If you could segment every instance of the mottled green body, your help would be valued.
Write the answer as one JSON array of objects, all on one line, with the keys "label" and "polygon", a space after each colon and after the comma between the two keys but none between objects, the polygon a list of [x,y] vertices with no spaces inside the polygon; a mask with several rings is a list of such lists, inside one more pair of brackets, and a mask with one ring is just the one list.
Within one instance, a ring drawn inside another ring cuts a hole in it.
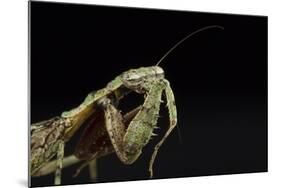
[{"label": "mottled green body", "polygon": [[[174,97],[168,81],[164,77],[164,71],[158,66],[144,67],[127,71],[116,77],[113,81],[109,82],[105,88],[92,92],[87,96],[82,104],[72,110],[62,113],[61,117],[33,125],[32,127],[39,127],[34,129],[31,136],[33,145],[31,151],[32,158],[31,167],[31,174],[35,174],[48,161],[57,154],[58,160],[58,169],[62,168],[61,161],[63,157],[63,143],[67,142],[77,130],[86,120],[97,112],[97,109],[102,109],[104,113],[104,123],[112,145],[119,159],[125,164],[131,164],[140,156],[142,149],[149,141],[153,135],[153,129],[156,127],[160,106],[163,90],[166,93],[167,105],[169,109],[170,125],[169,132],[175,127],[177,118]],[[143,94],[145,94],[145,101],[143,105],[135,110],[130,122],[126,121],[116,107],[114,101],[118,101],[122,99],[126,93],[132,91]],[[152,166],[158,149],[162,143],[159,143],[158,148],[154,152],[150,164],[150,172],[152,177]],[[60,170],[56,170],[56,184],[60,184]],[[162,142],[168,137],[167,133],[160,142]],[[125,121],[129,126],[124,126]],[[104,153],[102,149],[101,154]]]},{"label": "mottled green body", "polygon": [[123,123],[124,121],[122,115],[111,102],[111,100],[105,97],[98,102],[104,109],[105,115],[106,127],[113,146],[118,157],[125,164],[132,164],[140,156],[142,149],[149,141],[153,135],[153,131],[156,127],[159,114],[161,99],[164,90],[167,102],[167,106],[169,110],[170,126],[167,132],[155,149],[151,159],[149,168],[150,176],[153,176],[152,168],[158,149],[176,125],[177,119],[177,112],[173,93],[168,81],[164,77],[164,71],[159,66],[154,66],[152,67],[147,67],[136,69],[132,69],[123,73],[120,77],[123,86],[131,90],[145,95],[145,101],[138,112],[129,124],[127,130]]},{"label": "mottled green body", "polygon": [[[92,129],[93,135],[98,137],[106,132],[108,133],[105,144],[101,146],[96,143],[97,139],[89,139],[89,135],[82,137],[79,146],[88,141],[93,143],[76,148],[78,157],[82,152],[84,157],[87,156],[88,161],[98,155],[104,155],[113,151],[117,154],[118,158],[125,164],[131,164],[140,156],[142,149],[149,141],[152,136],[154,136],[153,131],[156,128],[162,95],[164,92],[166,100],[169,116],[170,125],[164,136],[155,147],[150,161],[149,168],[150,176],[153,177],[153,163],[160,147],[177,124],[177,112],[174,95],[169,83],[164,77],[164,71],[158,66],[160,62],[172,52],[176,47],[195,34],[208,29],[215,28],[223,29],[223,27],[214,25],[202,28],[186,36],[178,42],[157,62],[156,66],[138,68],[127,71],[118,76],[104,88],[89,94],[82,104],[72,110],[62,113],[61,117],[55,118],[48,121],[40,122],[32,125],[31,130],[32,134],[31,139],[32,146],[31,153],[32,162],[31,163],[31,172],[32,176],[53,157],[57,154],[58,160],[55,180],[55,184],[60,184],[60,171],[62,167],[63,149],[64,145],[87,119],[97,114],[102,110],[104,117],[102,120],[97,120],[94,123],[97,128]],[[145,100],[144,104],[134,109],[130,112],[123,116],[118,109],[116,104],[125,96],[125,94],[132,91],[144,94]],[[91,146],[99,147],[91,154]],[[104,127],[99,129],[99,125]]]}]

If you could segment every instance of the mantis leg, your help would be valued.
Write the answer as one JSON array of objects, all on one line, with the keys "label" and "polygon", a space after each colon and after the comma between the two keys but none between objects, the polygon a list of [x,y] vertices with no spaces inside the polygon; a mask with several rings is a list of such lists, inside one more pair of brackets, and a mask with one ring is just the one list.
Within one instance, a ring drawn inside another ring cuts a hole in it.
[{"label": "mantis leg", "polygon": [[150,177],[153,177],[153,164],[159,149],[164,142],[167,138],[171,132],[175,127],[177,123],[177,112],[174,95],[169,83],[167,80],[164,80],[166,86],[165,89],[165,94],[167,102],[167,106],[168,108],[170,125],[168,129],[163,137],[155,147],[150,162],[149,167]]},{"label": "mantis leg", "polygon": [[[121,114],[115,107],[108,98],[104,98],[102,102],[101,101],[101,105],[104,109],[105,121],[105,125],[116,154],[121,161],[126,164],[130,164],[132,163],[124,151],[123,146],[124,146],[123,139],[125,134],[126,128],[126,124],[132,119],[134,119],[136,113],[139,111],[140,107],[137,108],[128,113],[126,118],[123,118]],[[127,118],[127,123],[126,121]]]},{"label": "mantis leg", "polygon": [[[37,177],[48,175],[55,172],[57,168],[57,160],[53,160],[51,161],[46,164],[36,172],[37,173],[32,176]],[[64,158],[63,161],[62,168],[65,168],[72,165],[77,163],[81,161],[81,160],[77,158],[73,155],[71,155],[69,156]]]},{"label": "mantis leg", "polygon": [[63,161],[64,155],[64,143],[62,139],[58,144],[57,159],[57,167],[55,173],[55,180],[54,184],[56,185],[60,185],[61,183],[61,174]]},{"label": "mantis leg", "polygon": [[73,176],[73,177],[77,177],[83,169],[87,166],[92,162],[96,160],[96,155],[93,156],[89,159],[88,159],[78,168]]},{"label": "mantis leg", "polygon": [[[113,117],[118,116],[120,116],[120,120],[121,118],[123,123],[124,121],[124,124],[119,124],[116,126],[121,126],[126,128],[130,122],[135,116],[138,112],[140,110],[141,106],[138,107],[125,114],[124,117],[121,117],[122,115],[117,111],[113,105],[111,107],[111,104],[106,104],[110,106],[105,109],[109,114],[111,112]],[[97,153],[85,161],[77,170],[73,177],[77,177],[84,168],[89,165],[90,169],[90,175],[92,180],[95,181],[97,176],[97,171],[95,170],[96,166],[96,160],[98,156],[98,153]],[[105,103],[111,103],[111,101],[110,100]],[[114,135],[115,137],[117,136],[115,135]],[[103,155],[105,154],[104,152]],[[106,98],[105,100],[107,100]]]},{"label": "mantis leg", "polygon": [[140,155],[144,146],[148,143],[150,139],[153,135],[153,130],[156,126],[160,107],[162,93],[165,88],[165,82],[157,82],[152,85],[150,90],[147,94],[145,101],[136,115],[131,121],[126,131],[123,122],[122,116],[120,113],[111,103],[109,99],[102,100],[102,106],[104,107],[106,124],[105,124],[111,140],[117,155],[121,161],[125,164],[132,164]]},{"label": "mantis leg", "polygon": [[97,160],[93,160],[89,165],[89,171],[91,182],[96,182],[97,180],[98,175],[97,172]]}]

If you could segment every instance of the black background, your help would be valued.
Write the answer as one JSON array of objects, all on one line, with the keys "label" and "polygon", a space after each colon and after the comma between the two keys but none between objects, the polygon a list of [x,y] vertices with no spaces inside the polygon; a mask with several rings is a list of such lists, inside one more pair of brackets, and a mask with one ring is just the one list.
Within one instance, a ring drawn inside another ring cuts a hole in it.
[{"label": "black background", "polygon": [[[165,178],[267,171],[267,17],[192,12],[85,5],[39,2],[31,2],[31,119],[32,123],[50,118],[79,105],[87,94],[91,91],[103,88],[114,77],[131,68],[154,65],[174,44],[185,36],[196,30],[209,25],[217,25],[224,26],[225,30],[213,29],[204,31],[194,36],[181,45],[160,64],[174,91],[178,112],[178,124],[181,140],[176,128],[160,150],[154,165],[155,178]],[[168,114],[163,104],[159,124],[161,129],[157,131],[160,137],[156,137],[144,148],[142,156],[132,165],[128,166],[121,163],[115,154],[110,155],[98,160],[98,182],[135,180],[148,178],[148,163],[154,146],[163,134],[168,126]],[[62,184],[89,183],[87,169],[80,176],[74,179],[72,177],[78,165],[63,170]],[[132,94],[122,101],[120,108],[126,110],[143,101],[143,97]],[[39,178],[32,178],[32,186],[53,185],[53,174]],[[83,127],[66,146],[66,156],[72,153]]]}]

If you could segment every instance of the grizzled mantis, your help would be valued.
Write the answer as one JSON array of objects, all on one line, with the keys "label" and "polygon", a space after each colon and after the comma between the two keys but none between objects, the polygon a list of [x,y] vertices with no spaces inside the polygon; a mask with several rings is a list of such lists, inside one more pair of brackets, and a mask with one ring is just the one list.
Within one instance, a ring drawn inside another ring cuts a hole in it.
[{"label": "grizzled mantis", "polygon": [[[36,175],[56,154],[57,156],[55,175],[55,184],[61,184],[61,177],[62,161],[64,157],[64,145],[80,127],[86,120],[90,119],[89,125],[76,149],[75,154],[78,158],[90,161],[96,157],[106,155],[110,153],[115,152],[119,159],[125,164],[132,164],[138,159],[142,152],[142,148],[149,142],[150,138],[154,135],[153,131],[156,127],[163,93],[165,93],[167,104],[170,124],[168,129],[163,137],[155,147],[149,163],[150,178],[153,176],[153,164],[159,149],[177,124],[177,112],[175,98],[169,82],[164,76],[164,72],[162,68],[157,65],[173,50],[180,44],[188,38],[201,31],[212,28],[223,28],[215,25],[202,28],[185,37],[171,48],[158,62],[155,66],[147,67],[143,67],[136,69],[131,69],[123,73],[107,84],[105,88],[92,92],[85,98],[84,102],[77,107],[69,111],[64,112],[59,116],[43,122],[32,124],[31,129],[31,175]],[[123,116],[117,108],[117,104],[127,93],[132,91],[144,95],[145,97],[144,103],[127,114]],[[83,146],[86,141],[87,143]]]}]

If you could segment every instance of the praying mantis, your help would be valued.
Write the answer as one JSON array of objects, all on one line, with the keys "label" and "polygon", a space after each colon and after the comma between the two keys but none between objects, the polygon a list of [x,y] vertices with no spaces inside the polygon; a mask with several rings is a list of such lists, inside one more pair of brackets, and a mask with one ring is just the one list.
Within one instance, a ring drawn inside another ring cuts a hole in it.
[{"label": "praying mantis", "polygon": [[[185,37],[171,48],[158,62],[155,66],[137,68],[126,71],[121,74],[111,81],[102,89],[91,92],[79,106],[69,111],[64,112],[59,116],[37,123],[31,125],[31,159],[30,168],[32,177],[41,172],[39,171],[46,166],[51,159],[57,156],[55,174],[55,185],[61,184],[61,174],[64,155],[64,146],[66,142],[70,140],[77,130],[87,121],[88,125],[83,134],[75,150],[75,155],[77,159],[87,161],[84,166],[98,157],[110,154],[114,152],[122,163],[129,165],[135,162],[140,156],[144,147],[149,143],[150,139],[154,136],[153,130],[157,128],[157,121],[159,116],[160,106],[164,95],[168,110],[169,120],[169,126],[163,137],[155,146],[149,164],[149,171],[150,177],[153,177],[153,165],[159,149],[168,137],[177,124],[177,109],[174,94],[169,82],[164,75],[164,70],[158,65],[164,58],[180,44],[188,38],[197,33],[204,30],[214,28],[221,28],[223,27],[214,25],[205,27],[196,31]],[[131,92],[135,92],[144,96],[144,103],[124,115],[118,110],[118,104],[120,100],[125,100],[126,95]]]}]

